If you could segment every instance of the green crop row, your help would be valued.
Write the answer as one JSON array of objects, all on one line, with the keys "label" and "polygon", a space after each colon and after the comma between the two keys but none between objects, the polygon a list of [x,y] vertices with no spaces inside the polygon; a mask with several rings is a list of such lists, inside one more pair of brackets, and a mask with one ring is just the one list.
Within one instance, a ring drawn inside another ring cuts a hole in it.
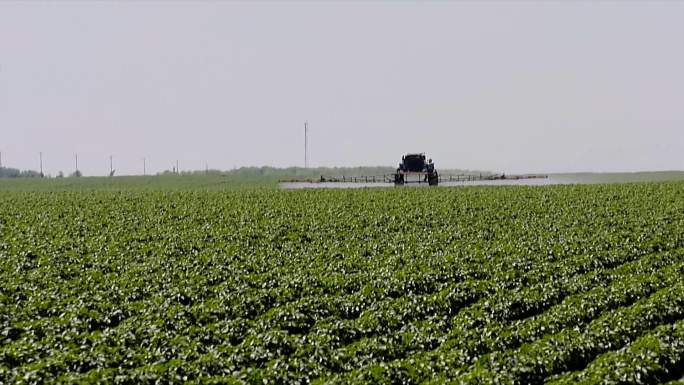
[{"label": "green crop row", "polygon": [[[388,359],[396,358],[397,352],[400,351],[410,356],[387,365],[382,363],[366,368],[357,369],[348,379],[357,377],[366,378],[370,372],[379,372],[381,367],[385,367],[384,371],[387,377],[401,376],[401,373],[394,373],[392,368],[400,370],[414,362],[438,362],[425,367],[431,371],[424,373],[414,369],[414,378],[404,378],[402,382],[418,382],[422,378],[427,378],[436,376],[457,377],[464,367],[475,362],[478,357],[489,352],[507,350],[568,328],[576,328],[585,324],[604,312],[632,303],[637,299],[681,281],[681,274],[684,269],[683,253],[677,253],[679,262],[672,265],[673,255],[669,253],[658,253],[605,272],[605,276],[610,276],[613,280],[608,286],[598,285],[591,290],[567,297],[562,303],[552,307],[540,315],[527,319],[510,323],[484,317],[484,312],[476,322],[480,325],[476,327],[467,320],[474,320],[474,307],[466,309],[450,322],[432,322],[430,327],[419,333],[414,330],[399,333],[399,335],[411,333],[411,344],[394,344],[393,355],[384,354],[381,358]],[[412,349],[414,352],[425,351],[424,344],[448,330],[450,335],[441,337],[439,348],[424,354],[408,354]],[[372,343],[365,343],[366,348],[375,345]],[[436,331],[434,325],[442,326]]]},{"label": "green crop row", "polygon": [[684,376],[684,321],[678,321],[673,324],[658,326],[623,349],[601,355],[584,370],[579,372],[574,372],[554,378],[551,384],[591,384],[603,382],[642,384],[650,384],[659,383],[673,376]]},{"label": "green crop row", "polygon": [[526,344],[515,350],[492,353],[482,357],[462,376],[460,381],[467,383],[496,383],[509,382],[534,384],[543,382],[545,378],[558,373],[583,367],[601,353],[622,347],[641,335],[645,331],[661,324],[684,318],[684,283],[679,283],[669,288],[663,289],[650,296],[640,300],[630,307],[620,308],[591,322],[583,329],[565,329],[558,333],[543,338],[530,344]]}]

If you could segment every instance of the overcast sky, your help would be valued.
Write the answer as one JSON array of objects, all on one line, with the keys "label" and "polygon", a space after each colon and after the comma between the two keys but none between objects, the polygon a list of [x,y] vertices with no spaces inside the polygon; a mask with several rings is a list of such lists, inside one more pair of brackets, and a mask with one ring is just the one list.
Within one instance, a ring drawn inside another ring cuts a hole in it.
[{"label": "overcast sky", "polygon": [[400,2],[315,3],[311,2],[238,3],[230,2],[0,2],[0,7],[0,149],[4,166],[38,169],[38,152],[43,151],[46,174],[74,170],[74,153],[79,153],[80,169],[87,175],[106,174],[112,153],[117,174],[141,174],[144,156],[150,173],[171,168],[177,158],[182,169],[228,168],[250,165],[303,165],[303,123],[309,120],[311,166],[396,165],[403,153],[421,151],[433,158],[438,166],[510,172],[622,171],[684,169],[684,2]]}]

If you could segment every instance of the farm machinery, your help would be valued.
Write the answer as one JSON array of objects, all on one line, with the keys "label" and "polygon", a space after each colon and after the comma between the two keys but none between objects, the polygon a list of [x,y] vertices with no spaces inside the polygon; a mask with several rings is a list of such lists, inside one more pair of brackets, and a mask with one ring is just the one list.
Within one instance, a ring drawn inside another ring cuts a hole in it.
[{"label": "farm machinery", "polygon": [[439,176],[431,159],[426,160],[426,157],[424,153],[415,153],[402,156],[402,160],[394,176],[394,185],[403,185],[407,183],[427,183],[431,186],[437,186],[439,183]]},{"label": "farm machinery", "polygon": [[407,184],[426,184],[430,186],[438,186],[441,182],[451,185],[467,182],[486,182],[504,180],[511,180],[547,178],[547,175],[537,175],[533,174],[517,175],[496,174],[488,173],[479,175],[474,173],[450,174],[447,169],[446,174],[440,176],[436,169],[432,159],[427,159],[425,153],[409,153],[402,156],[401,162],[395,172],[386,173],[382,175],[350,176],[321,176],[315,179],[306,179],[298,178],[294,179],[280,180],[281,183],[306,183],[310,184],[319,183],[342,183],[342,187],[350,187],[343,185],[351,183],[361,183],[367,185],[376,184],[380,185],[393,184],[398,187]]}]

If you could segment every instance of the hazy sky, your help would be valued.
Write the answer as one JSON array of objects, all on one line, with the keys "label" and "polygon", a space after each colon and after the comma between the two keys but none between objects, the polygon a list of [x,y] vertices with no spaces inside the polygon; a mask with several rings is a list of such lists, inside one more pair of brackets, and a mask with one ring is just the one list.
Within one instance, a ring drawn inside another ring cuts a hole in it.
[{"label": "hazy sky", "polygon": [[403,152],[425,151],[439,166],[514,172],[617,171],[684,169],[684,2],[422,2],[319,3],[309,2],[238,3],[230,2],[1,2],[0,7],[0,149],[4,166],[38,169],[38,151],[44,152],[46,173],[72,172],[77,151],[81,170],[88,175],[107,173],[111,153],[118,173],[142,173],[142,158],[147,157],[148,173],[170,168],[177,158],[182,169],[228,168],[247,165],[303,165],[303,122],[310,121],[310,165],[395,165]]}]

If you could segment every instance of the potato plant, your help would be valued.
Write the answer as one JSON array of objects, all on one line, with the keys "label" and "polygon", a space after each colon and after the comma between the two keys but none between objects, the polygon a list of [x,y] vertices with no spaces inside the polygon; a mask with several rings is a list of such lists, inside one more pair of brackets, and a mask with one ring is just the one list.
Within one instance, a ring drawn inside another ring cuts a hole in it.
[{"label": "potato plant", "polygon": [[88,185],[81,189],[0,190],[0,383],[215,383],[254,384],[285,383],[346,384],[493,383],[523,384],[560,383],[674,383],[684,377],[684,183],[648,183],[615,185],[279,191],[267,188],[134,188]]}]

